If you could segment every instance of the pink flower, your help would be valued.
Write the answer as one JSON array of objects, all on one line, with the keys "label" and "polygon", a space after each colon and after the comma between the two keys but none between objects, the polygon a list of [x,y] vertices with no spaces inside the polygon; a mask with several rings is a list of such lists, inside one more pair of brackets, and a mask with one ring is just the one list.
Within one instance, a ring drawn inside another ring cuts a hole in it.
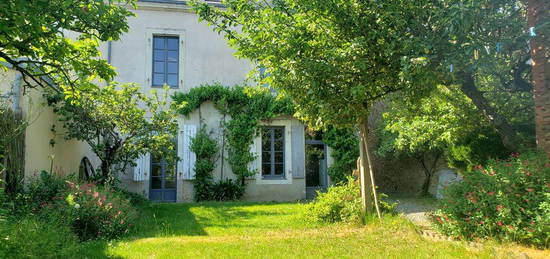
[{"label": "pink flower", "polygon": [[500,226],[502,226],[504,224],[500,221],[499,221],[496,223]]},{"label": "pink flower", "polygon": [[479,224],[483,225],[484,223],[484,221],[480,221]]},{"label": "pink flower", "polygon": [[511,157],[516,158],[517,158],[521,155],[518,153],[513,153],[512,152]]},{"label": "pink flower", "polygon": [[527,192],[532,192],[535,190],[532,188],[527,188],[527,190],[526,188]]},{"label": "pink flower", "polygon": [[496,208],[497,211],[499,211],[503,209],[503,206],[501,205],[497,205]]},{"label": "pink flower", "polygon": [[492,192],[488,192],[489,197],[490,196],[492,196],[496,193]]},{"label": "pink flower", "polygon": [[99,193],[97,191],[95,192],[94,192],[93,196],[94,198],[98,198],[99,197]]}]

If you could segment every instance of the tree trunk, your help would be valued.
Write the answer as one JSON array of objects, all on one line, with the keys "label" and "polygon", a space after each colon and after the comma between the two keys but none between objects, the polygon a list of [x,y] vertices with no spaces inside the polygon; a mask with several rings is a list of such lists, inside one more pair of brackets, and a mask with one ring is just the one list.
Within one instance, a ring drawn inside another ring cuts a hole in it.
[{"label": "tree trunk", "polygon": [[425,178],[422,188],[421,192],[421,196],[425,196],[428,195],[431,181],[431,177],[434,175],[436,167],[437,167],[437,163],[441,155],[440,153],[436,153],[435,155],[434,153],[434,160],[431,167],[429,167],[426,163],[426,154],[423,154],[421,157],[417,158],[421,164],[424,170]]},{"label": "tree trunk", "polygon": [[530,42],[530,47],[532,62],[532,70],[531,70],[533,89],[533,93],[535,104],[536,138],[538,147],[550,154],[550,63],[549,59],[550,55],[550,42],[548,33],[549,23],[548,14],[550,10],[550,1],[546,0],[527,0],[527,17],[529,27],[534,27],[536,35],[531,37]]},{"label": "tree trunk", "polygon": [[372,161],[369,150],[368,143],[368,117],[364,117],[359,123],[360,133],[360,177],[361,188],[362,208],[363,215],[369,214],[373,214],[373,205],[375,205],[378,217],[381,217],[379,208],[377,198],[374,181],[374,176],[372,166]]},{"label": "tree trunk", "polygon": [[473,103],[482,113],[495,129],[501,138],[504,146],[511,151],[517,151],[519,147],[519,138],[516,132],[509,123],[506,118],[499,114],[494,108],[490,106],[489,102],[477,88],[472,74],[470,73],[462,72],[458,74],[462,81],[461,90],[467,97],[471,99]]}]

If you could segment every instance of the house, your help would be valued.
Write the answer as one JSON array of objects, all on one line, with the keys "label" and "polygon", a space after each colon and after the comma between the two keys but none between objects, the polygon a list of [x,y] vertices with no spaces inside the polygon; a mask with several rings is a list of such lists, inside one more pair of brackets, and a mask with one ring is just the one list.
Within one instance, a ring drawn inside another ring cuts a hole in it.
[{"label": "house", "polygon": [[[101,50],[105,59],[115,67],[118,74],[115,80],[123,83],[132,82],[141,85],[143,92],[147,93],[166,84],[170,86],[170,92],[187,92],[193,87],[216,82],[229,86],[253,82],[247,81],[247,75],[254,67],[250,61],[236,58],[223,37],[215,32],[204,23],[199,22],[197,17],[183,1],[157,0],[142,0],[135,11],[136,17],[129,18],[129,30],[119,41],[102,43]],[[319,139],[307,138],[303,123],[289,116],[282,116],[262,123],[264,133],[256,138],[250,149],[255,154],[268,153],[278,158],[263,162],[260,154],[250,166],[258,171],[257,175],[247,180],[247,187],[243,199],[249,201],[293,201],[312,197],[317,189],[326,188],[330,181],[326,170],[331,164],[330,149]],[[25,135],[25,161],[24,165],[25,179],[30,179],[40,171],[52,168],[57,172],[68,174],[77,172],[82,176],[93,173],[100,163],[86,143],[73,140],[64,140],[60,124],[52,110],[45,103],[39,91],[29,91],[26,95],[21,94],[19,74],[12,70],[0,73],[0,85],[2,92],[9,93],[10,102],[14,109],[19,109],[29,122]],[[119,175],[122,187],[155,201],[164,202],[193,202],[193,170],[195,157],[189,149],[190,140],[198,130],[200,123],[204,123],[215,138],[221,141],[220,121],[224,118],[212,103],[204,103],[199,109],[188,116],[178,118],[179,131],[177,137],[179,161],[175,170],[168,170],[163,164],[163,159],[146,154],[137,161],[137,166]],[[213,175],[215,180],[235,177],[226,160],[218,159]],[[322,154],[307,160],[306,153],[310,151]],[[270,140],[261,138],[270,135]]]}]

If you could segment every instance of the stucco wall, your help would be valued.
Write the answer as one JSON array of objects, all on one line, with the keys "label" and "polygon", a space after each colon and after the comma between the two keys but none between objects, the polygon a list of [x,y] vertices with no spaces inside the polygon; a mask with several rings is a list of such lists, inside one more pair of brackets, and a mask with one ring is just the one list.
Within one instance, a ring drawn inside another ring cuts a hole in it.
[{"label": "stucco wall", "polygon": [[[26,89],[24,96],[21,88],[20,106],[23,117],[27,124],[25,131],[25,179],[28,180],[32,177],[36,176],[41,170],[45,170],[49,171],[52,166],[52,161],[49,157],[53,157],[53,166],[54,172],[65,175],[74,173],[78,173],[79,164],[81,159],[86,156],[93,162],[98,161],[85,143],[73,140],[64,140],[62,126],[58,121],[56,116],[50,107],[48,107],[42,95],[42,89],[37,87],[32,89]],[[3,94],[11,92],[16,80],[16,72],[10,69],[4,72],[0,72],[0,88]],[[52,125],[55,125],[56,130],[55,134],[51,131]],[[52,139],[56,142],[54,145],[49,144]]]},{"label": "stucco wall", "polygon": [[[218,82],[230,86],[243,83],[252,66],[248,60],[238,59],[233,56],[234,50],[229,47],[224,38],[202,22],[198,22],[197,16],[189,11],[187,7],[180,5],[156,3],[146,3],[140,2],[138,9],[134,11],[136,17],[129,18],[129,31],[123,35],[119,41],[112,42],[111,51],[111,64],[116,68],[118,75],[115,80],[122,82],[132,82],[141,85],[146,93],[150,90],[151,81],[150,74],[152,69],[151,62],[152,35],[158,34],[163,35],[172,35],[180,37],[179,63],[182,69],[179,76],[182,81],[179,88],[171,91],[187,91],[191,88],[207,83]],[[101,47],[103,55],[107,58],[107,43],[103,43]]]},{"label": "stucco wall", "polygon": [[[152,90],[151,83],[152,35],[174,35],[180,37],[180,53],[179,57],[180,73],[180,83],[178,88],[170,90],[170,94],[177,91],[187,92],[192,88],[208,83],[219,82],[224,85],[231,86],[247,82],[247,75],[254,66],[247,60],[239,59],[233,56],[234,50],[229,47],[222,35],[215,32],[204,23],[198,22],[197,16],[184,5],[138,2],[139,10],[134,10],[136,17],[129,18],[129,31],[122,36],[120,40],[111,43],[103,42],[100,47],[105,59],[110,56],[111,65],[115,67],[118,74],[114,81],[126,83],[136,83],[142,87],[144,93],[148,93]],[[83,156],[87,156],[96,169],[100,163],[86,144],[75,140],[64,141],[62,128],[51,109],[45,105],[39,91],[30,91],[23,102],[24,112],[30,123],[27,129],[25,167],[26,177],[31,176],[43,169],[49,169],[51,161],[48,156],[53,155],[55,172],[66,174],[78,172],[79,163]],[[259,201],[291,201],[305,198],[305,182],[303,178],[294,178],[291,171],[285,184],[260,184],[255,180],[248,180],[249,184],[244,199]],[[223,118],[211,103],[206,103],[188,117],[183,119],[184,123],[190,123],[199,126],[200,122],[205,123],[221,146],[220,130],[219,126]],[[148,197],[149,187],[149,180],[138,182],[133,180],[133,171],[129,168],[126,173],[118,175],[121,183],[129,190]],[[182,179],[182,175],[178,175],[178,183],[177,202],[193,201],[192,181]],[[215,181],[224,178],[235,178],[226,159],[219,157],[213,174]],[[286,118],[295,130],[301,125],[294,119]],[[13,82],[13,74],[0,76],[6,82]],[[304,163],[301,157],[291,159],[293,164]],[[55,135],[49,130],[55,123],[57,131]],[[56,144],[52,147],[49,140],[53,138]],[[8,83],[1,83],[4,89]]]}]

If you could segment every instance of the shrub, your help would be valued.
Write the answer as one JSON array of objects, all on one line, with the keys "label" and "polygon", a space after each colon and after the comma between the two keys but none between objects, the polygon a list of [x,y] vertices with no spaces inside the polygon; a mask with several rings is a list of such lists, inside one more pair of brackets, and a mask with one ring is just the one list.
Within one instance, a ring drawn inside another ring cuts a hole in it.
[{"label": "shrub", "polygon": [[238,200],[244,195],[245,187],[237,182],[230,179],[222,180],[218,182],[211,185],[211,200],[221,201],[225,201]]},{"label": "shrub", "polygon": [[150,205],[151,201],[143,196],[137,193],[126,190],[119,187],[113,187],[113,190],[120,198],[128,200],[129,204],[135,207],[145,207]]},{"label": "shrub", "polygon": [[532,152],[519,155],[513,155],[509,160],[490,160],[486,167],[478,166],[473,170],[464,174],[464,181],[450,186],[445,191],[442,208],[434,213],[433,218],[436,228],[445,234],[466,239],[491,237],[499,240],[516,242],[535,245],[539,247],[548,247],[550,239],[550,165],[545,154]]},{"label": "shrub", "polygon": [[55,199],[61,197],[67,190],[66,182],[67,178],[56,174],[52,174],[42,170],[38,178],[30,181],[26,189],[23,193],[18,194],[15,200],[15,209],[17,213],[24,214],[30,212],[36,212],[47,205],[55,201]]},{"label": "shrub", "polygon": [[4,222],[3,228],[0,231],[0,237],[2,241],[0,244],[0,258],[75,258],[78,254],[78,240],[74,233],[72,233],[69,226],[53,222],[45,222],[40,220],[35,217],[27,217],[21,220],[10,222]]},{"label": "shrub", "polygon": [[[360,187],[350,176],[348,180],[342,184],[333,186],[330,187],[326,193],[319,192],[316,200],[306,205],[305,210],[305,217],[309,220],[314,222],[331,223],[339,222],[352,223],[361,223],[361,208]],[[393,213],[396,204],[381,200],[387,196],[381,193],[380,194],[380,208],[383,213]]]},{"label": "shrub", "polygon": [[67,224],[81,240],[101,238],[109,239],[118,237],[128,232],[136,219],[137,215],[135,208],[131,206],[128,195],[107,187],[98,187],[91,183],[78,184],[65,177],[43,171],[39,178],[29,183],[27,190],[17,197],[14,214],[21,215],[32,213],[37,215],[46,222],[52,221],[56,222],[61,221]]},{"label": "shrub", "polygon": [[99,239],[109,239],[116,238],[129,232],[137,217],[137,213],[128,200],[105,186],[101,188],[89,183],[80,185],[72,182],[66,182],[69,188],[64,199],[58,199],[49,209],[44,210],[49,212],[49,216],[60,217],[69,222],[73,230],[81,240]]}]

